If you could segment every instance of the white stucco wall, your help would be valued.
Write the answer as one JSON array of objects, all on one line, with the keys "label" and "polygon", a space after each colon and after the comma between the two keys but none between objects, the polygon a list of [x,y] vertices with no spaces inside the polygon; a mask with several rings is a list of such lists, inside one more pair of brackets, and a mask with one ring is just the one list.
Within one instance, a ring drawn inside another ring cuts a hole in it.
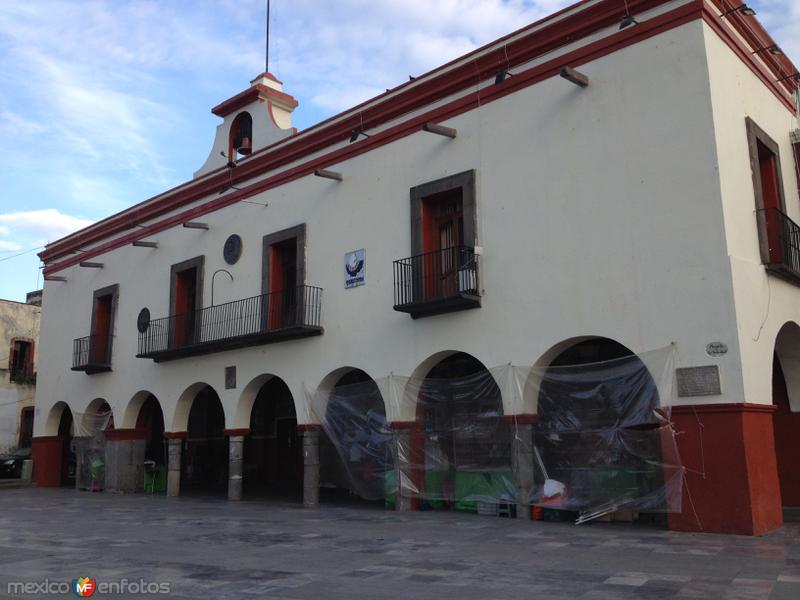
[{"label": "white stucco wall", "polygon": [[[738,402],[771,403],[772,360],[777,334],[783,325],[791,321],[800,323],[800,287],[767,274],[760,257],[755,198],[745,120],[748,116],[779,145],[786,210],[789,217],[800,224],[800,198],[790,140],[790,132],[797,128],[797,119],[707,25],[703,26],[709,65],[709,76],[718,162],[714,166],[718,172],[724,209],[724,222],[734,288],[738,335],[742,356],[743,393]],[[793,398],[794,410],[800,410],[800,398]]]},{"label": "white stucco wall", "polygon": [[[157,396],[164,409],[167,430],[171,429],[179,397],[190,385],[204,380],[220,394],[229,428],[248,425],[234,420],[237,403],[248,382],[267,372],[284,378],[293,394],[300,422],[308,419],[303,388],[315,389],[328,373],[343,366],[359,367],[374,377],[412,374],[427,357],[448,349],[469,352],[487,365],[533,365],[549,348],[568,338],[591,335],[610,337],[638,352],[676,344],[678,366],[720,364],[724,395],[695,401],[737,402],[744,396],[728,252],[725,237],[705,50],[707,39],[702,25],[695,21],[581,66],[592,84],[582,90],[557,76],[443,123],[459,131],[455,141],[421,132],[329,168],[344,174],[342,183],[309,176],[249,199],[269,206],[240,203],[197,219],[210,223],[209,232],[177,227],[154,236],[158,249],[124,247],[102,255],[103,269],[69,268],[61,272],[68,282],[46,282],[44,300],[42,368],[35,434],[45,435],[45,417],[54,403],[65,400],[79,413],[95,398],[105,398],[119,419],[133,395],[145,388]],[[236,282],[217,277],[215,303],[261,294],[261,236],[305,222],[307,226],[307,284],[323,287],[323,336],[161,363],[136,358],[136,314],[146,305],[154,318],[168,315],[170,264],[205,254],[204,304],[209,305],[212,272],[223,267],[231,270]],[[477,174],[478,243],[484,248],[480,269],[484,305],[479,309],[416,320],[393,310],[392,260],[410,256],[410,187],[471,169]],[[89,334],[93,289],[120,284],[112,372],[90,376],[69,371],[72,340]],[[367,284],[345,291],[341,272],[344,252],[367,248]],[[234,267],[224,264],[221,247],[229,234],[239,233],[245,242],[242,258]],[[724,341],[731,349],[726,356],[711,360],[704,351],[710,341]],[[238,389],[224,390],[224,366],[237,365]]]}]

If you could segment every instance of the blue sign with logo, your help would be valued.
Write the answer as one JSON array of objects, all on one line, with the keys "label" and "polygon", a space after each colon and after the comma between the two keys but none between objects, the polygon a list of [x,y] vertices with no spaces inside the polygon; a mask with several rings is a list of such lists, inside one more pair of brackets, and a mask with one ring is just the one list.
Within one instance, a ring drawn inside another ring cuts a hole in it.
[{"label": "blue sign with logo", "polygon": [[351,288],[363,285],[365,284],[365,272],[366,268],[365,253],[365,249],[359,249],[345,254],[344,260],[345,276],[345,288]]}]

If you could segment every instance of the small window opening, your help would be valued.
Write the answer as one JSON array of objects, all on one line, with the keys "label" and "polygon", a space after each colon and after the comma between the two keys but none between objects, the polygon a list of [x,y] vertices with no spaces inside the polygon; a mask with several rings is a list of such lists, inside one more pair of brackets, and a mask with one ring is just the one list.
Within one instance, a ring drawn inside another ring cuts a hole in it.
[{"label": "small window opening", "polygon": [[15,383],[32,383],[34,375],[33,370],[33,343],[29,341],[19,340],[14,340],[11,347],[10,368],[10,380]]},{"label": "small window opening", "polygon": [[252,153],[252,119],[249,113],[243,112],[235,118],[231,127],[229,139],[229,150],[228,155],[230,160],[234,160],[240,156],[246,156]]}]

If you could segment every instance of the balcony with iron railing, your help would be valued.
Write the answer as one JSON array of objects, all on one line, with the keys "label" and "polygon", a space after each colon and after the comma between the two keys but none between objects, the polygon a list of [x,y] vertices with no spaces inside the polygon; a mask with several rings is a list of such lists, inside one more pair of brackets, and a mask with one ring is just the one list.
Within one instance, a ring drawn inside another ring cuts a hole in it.
[{"label": "balcony with iron railing", "polygon": [[321,288],[309,286],[299,286],[289,289],[208,307],[187,313],[152,320],[139,332],[137,357],[153,359],[158,362],[246,347],[308,337],[322,334],[321,319]]},{"label": "balcony with iron railing", "polygon": [[800,283],[800,226],[780,210],[774,208],[758,210],[758,222],[762,243],[762,259],[767,269],[776,275],[796,283]]},{"label": "balcony with iron railing", "polygon": [[100,335],[96,334],[76,339],[73,342],[73,357],[71,370],[76,371],[81,371],[90,374],[111,371],[111,358],[112,336],[105,334]]},{"label": "balcony with iron railing", "polygon": [[456,246],[394,261],[394,310],[407,313],[416,318],[481,307],[481,301],[478,280],[478,258],[473,247]]}]

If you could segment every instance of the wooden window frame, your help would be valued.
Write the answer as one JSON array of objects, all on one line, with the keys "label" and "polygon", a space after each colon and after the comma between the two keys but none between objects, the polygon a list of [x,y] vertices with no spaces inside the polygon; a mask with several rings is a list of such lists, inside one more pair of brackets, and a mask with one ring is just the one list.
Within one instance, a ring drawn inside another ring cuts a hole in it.
[{"label": "wooden window frame", "polygon": [[463,223],[462,239],[465,246],[474,247],[477,243],[476,177],[476,171],[473,169],[412,187],[410,191],[411,215],[411,252],[413,256],[424,254],[423,229],[423,204],[425,199],[436,195],[460,189],[462,190],[462,201]]},{"label": "wooden window frame", "polygon": [[94,339],[96,335],[97,319],[97,307],[99,298],[106,296],[111,296],[111,304],[108,329],[108,343],[106,355],[106,364],[110,365],[113,353],[113,337],[119,298],[119,284],[114,284],[97,290],[93,293],[91,323],[90,326],[90,333],[89,356],[91,361],[94,356]]},{"label": "wooden window frame", "polygon": [[773,153],[775,157],[777,184],[777,190],[780,206],[779,210],[786,215],[785,197],[779,145],[749,117],[746,117],[746,127],[755,200],[760,255],[763,264],[767,265],[771,262],[767,220],[763,211],[765,207],[758,146],[759,143]]},{"label": "wooden window frame", "polygon": [[29,377],[33,379],[35,372],[35,364],[34,360],[35,350],[35,342],[33,339],[26,337],[12,337],[10,341],[9,350],[8,362],[9,382],[14,381],[14,361],[15,347],[18,342],[23,342],[30,345],[30,351],[29,353],[26,368],[29,364],[30,369],[24,369],[31,372],[28,374],[24,374],[25,377]]},{"label": "wooden window frame", "polygon": [[[189,339],[183,339],[185,332],[180,337],[178,334],[179,329],[177,319],[177,311],[176,309],[178,274],[184,271],[194,268],[196,273],[194,311],[196,312],[203,308],[204,269],[205,259],[204,254],[196,257],[173,264],[170,268],[170,285],[169,308],[168,313],[170,317],[171,326],[168,334],[170,346],[177,345],[181,346],[187,343]],[[196,336],[199,324],[195,322],[193,326],[195,329],[190,336]]]},{"label": "wooden window frame", "polygon": [[203,297],[204,267],[205,257],[202,255],[171,265],[170,273],[170,288],[169,307],[168,314],[173,317],[175,309],[177,278],[178,273],[193,268],[197,271],[195,302],[195,310],[200,310],[203,306]]},{"label": "wooden window frame", "polygon": [[270,290],[270,284],[272,271],[270,247],[295,238],[296,242],[296,286],[306,285],[306,224],[303,223],[262,237],[262,279],[261,286],[262,294],[265,295],[277,290]]}]

